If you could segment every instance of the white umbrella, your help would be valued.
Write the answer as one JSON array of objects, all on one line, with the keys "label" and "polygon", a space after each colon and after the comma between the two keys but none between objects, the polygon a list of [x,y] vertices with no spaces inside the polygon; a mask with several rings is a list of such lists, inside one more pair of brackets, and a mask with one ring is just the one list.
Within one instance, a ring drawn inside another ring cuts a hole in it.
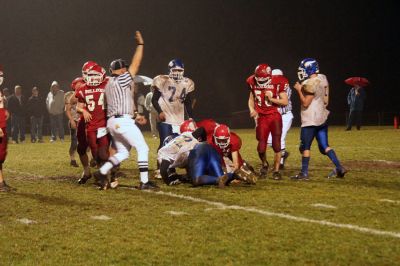
[{"label": "white umbrella", "polygon": [[146,76],[138,75],[137,74],[134,78],[134,83],[143,83],[145,86],[153,84],[152,83],[153,79]]}]

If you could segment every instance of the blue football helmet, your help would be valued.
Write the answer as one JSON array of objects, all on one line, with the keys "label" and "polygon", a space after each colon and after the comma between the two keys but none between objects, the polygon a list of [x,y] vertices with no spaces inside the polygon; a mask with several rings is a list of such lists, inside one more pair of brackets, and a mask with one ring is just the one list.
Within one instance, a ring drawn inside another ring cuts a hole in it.
[{"label": "blue football helmet", "polygon": [[307,58],[302,60],[298,69],[298,77],[300,81],[302,81],[309,78],[312,74],[318,74],[319,72],[319,67],[318,63],[315,59],[311,58]]},{"label": "blue football helmet", "polygon": [[174,59],[170,61],[168,65],[169,73],[169,77],[177,81],[183,79],[184,71],[184,66],[183,62],[179,59]]}]

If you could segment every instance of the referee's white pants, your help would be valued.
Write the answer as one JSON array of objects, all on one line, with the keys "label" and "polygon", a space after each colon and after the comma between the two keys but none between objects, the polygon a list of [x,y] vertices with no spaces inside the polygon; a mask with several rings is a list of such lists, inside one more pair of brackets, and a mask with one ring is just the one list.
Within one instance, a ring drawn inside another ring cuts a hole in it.
[{"label": "referee's white pants", "polygon": [[113,162],[114,164],[118,164],[125,160],[129,158],[131,148],[135,147],[137,154],[137,162],[148,162],[148,157],[149,149],[146,143],[142,133],[135,123],[133,119],[127,116],[127,117],[114,118],[114,117],[109,118],[107,122],[107,128],[113,139],[115,147],[117,151],[111,160],[115,159],[119,162]]},{"label": "referee's white pants", "polygon": [[[290,111],[282,115],[282,127],[281,144],[281,148],[282,150],[286,148],[286,139],[287,133],[291,127],[292,123],[294,117],[291,111]],[[268,146],[272,146],[272,138],[271,133],[268,138]]]}]

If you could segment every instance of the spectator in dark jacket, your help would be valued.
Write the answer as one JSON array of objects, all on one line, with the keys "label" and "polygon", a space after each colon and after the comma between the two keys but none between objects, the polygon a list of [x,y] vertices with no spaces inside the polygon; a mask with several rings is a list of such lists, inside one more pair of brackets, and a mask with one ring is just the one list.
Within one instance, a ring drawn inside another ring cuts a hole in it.
[{"label": "spectator in dark jacket", "polygon": [[366,98],[366,94],[365,89],[359,86],[354,86],[350,91],[347,98],[348,104],[350,109],[347,127],[346,130],[347,131],[351,130],[352,126],[355,122],[357,129],[358,130],[360,130],[362,121],[362,114],[364,107],[364,102]]},{"label": "spectator in dark jacket", "polygon": [[39,143],[43,143],[43,136],[42,132],[44,113],[45,115],[46,109],[45,100],[39,95],[39,91],[37,87],[33,87],[32,91],[32,95],[28,100],[28,108],[27,108],[30,116],[31,128],[31,142],[34,143],[37,141]]},{"label": "spectator in dark jacket", "polygon": [[8,105],[8,110],[11,116],[12,138],[12,143],[18,143],[18,136],[21,143],[25,142],[25,114],[26,100],[22,93],[22,87],[19,85],[15,85],[15,94],[9,97],[7,107]]}]

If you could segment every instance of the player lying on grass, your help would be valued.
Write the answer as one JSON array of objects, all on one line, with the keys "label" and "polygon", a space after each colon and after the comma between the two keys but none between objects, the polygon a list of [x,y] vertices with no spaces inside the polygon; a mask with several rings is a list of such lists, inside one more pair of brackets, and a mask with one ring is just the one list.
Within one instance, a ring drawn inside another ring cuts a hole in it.
[{"label": "player lying on grass", "polygon": [[[174,138],[158,151],[158,160],[160,164],[160,172],[165,183],[172,186],[188,179],[194,186],[207,185],[218,185],[221,189],[233,180],[241,177],[231,174],[224,174],[221,163],[221,158],[213,146],[206,142],[206,134],[205,129],[201,127],[197,128],[192,120],[187,120],[182,125],[180,130],[182,134]],[[186,178],[176,174],[175,168],[186,168],[187,174]]]},{"label": "player lying on grass", "polygon": [[221,163],[223,167],[224,172],[233,174],[238,175],[237,179],[245,180],[246,182],[252,184],[256,184],[257,178],[253,168],[246,162],[242,158],[240,153],[240,149],[242,145],[242,141],[240,137],[235,133],[230,131],[229,127],[223,124],[217,124],[214,120],[210,119],[206,119],[196,123],[197,126],[205,128],[207,135],[207,142],[212,145],[214,149],[218,152],[222,160]]}]

